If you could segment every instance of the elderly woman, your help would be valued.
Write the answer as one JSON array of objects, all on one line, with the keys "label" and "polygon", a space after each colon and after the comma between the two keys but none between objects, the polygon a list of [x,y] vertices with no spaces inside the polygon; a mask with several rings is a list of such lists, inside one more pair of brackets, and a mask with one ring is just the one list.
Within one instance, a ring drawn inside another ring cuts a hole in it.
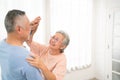
[{"label": "elderly woman", "polygon": [[27,61],[33,66],[41,70],[42,73],[40,74],[43,74],[44,80],[63,80],[63,78],[66,72],[66,58],[64,54],[62,53],[64,53],[64,49],[68,46],[70,40],[68,34],[63,31],[58,31],[54,34],[56,35],[53,35],[49,41],[49,45],[48,46],[37,43],[32,41],[32,38],[35,32],[36,32],[36,28],[32,29],[30,41],[29,39],[28,44],[30,47],[32,53],[34,53],[30,56],[32,56],[31,58],[27,58]]}]

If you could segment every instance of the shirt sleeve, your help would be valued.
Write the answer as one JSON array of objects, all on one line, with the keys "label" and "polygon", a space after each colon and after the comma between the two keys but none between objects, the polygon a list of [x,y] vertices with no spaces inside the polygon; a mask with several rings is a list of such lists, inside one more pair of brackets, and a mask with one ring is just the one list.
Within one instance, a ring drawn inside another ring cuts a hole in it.
[{"label": "shirt sleeve", "polygon": [[42,55],[42,51],[46,51],[44,50],[48,47],[47,46],[40,44],[36,42],[32,42],[30,46],[30,48],[31,52],[40,56]]},{"label": "shirt sleeve", "polygon": [[53,71],[54,75],[55,73],[56,79],[57,80],[63,80],[64,77],[66,73],[66,58],[64,56],[56,65],[56,66]]},{"label": "shirt sleeve", "polygon": [[35,54],[39,55],[40,51],[40,45],[36,42],[32,42],[30,46],[30,51]]}]

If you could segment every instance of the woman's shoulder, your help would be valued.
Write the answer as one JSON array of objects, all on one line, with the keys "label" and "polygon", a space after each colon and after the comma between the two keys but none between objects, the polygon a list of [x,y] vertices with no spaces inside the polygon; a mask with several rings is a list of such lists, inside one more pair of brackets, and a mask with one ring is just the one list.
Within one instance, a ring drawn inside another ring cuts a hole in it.
[{"label": "woman's shoulder", "polygon": [[31,43],[31,46],[36,46],[42,48],[48,47],[44,44],[42,44],[34,41],[34,42]]},{"label": "woman's shoulder", "polygon": [[56,57],[61,61],[66,61],[66,57],[64,53],[62,53],[58,56]]}]

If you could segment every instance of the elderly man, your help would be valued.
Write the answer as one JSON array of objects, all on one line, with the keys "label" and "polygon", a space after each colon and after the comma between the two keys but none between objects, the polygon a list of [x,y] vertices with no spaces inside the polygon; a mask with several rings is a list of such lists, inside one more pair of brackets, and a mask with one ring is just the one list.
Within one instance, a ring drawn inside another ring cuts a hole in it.
[{"label": "elderly man", "polygon": [[[5,18],[5,26],[7,33],[7,38],[1,41],[0,44],[0,64],[1,68],[2,80],[42,80],[42,78],[40,74],[39,70],[34,67],[30,66],[26,61],[26,56],[27,58],[30,52],[25,49],[23,45],[23,42],[28,40],[31,29],[31,26],[29,20],[24,11],[18,10],[10,10],[7,14]],[[40,17],[38,17],[32,22],[32,26],[38,26],[40,19]]]}]

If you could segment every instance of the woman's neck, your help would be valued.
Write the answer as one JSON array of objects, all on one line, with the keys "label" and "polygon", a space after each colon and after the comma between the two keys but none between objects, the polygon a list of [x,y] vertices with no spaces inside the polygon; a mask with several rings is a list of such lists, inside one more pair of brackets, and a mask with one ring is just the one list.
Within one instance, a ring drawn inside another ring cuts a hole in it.
[{"label": "woman's neck", "polygon": [[50,49],[49,52],[51,55],[56,55],[60,54],[60,51],[58,50]]}]

